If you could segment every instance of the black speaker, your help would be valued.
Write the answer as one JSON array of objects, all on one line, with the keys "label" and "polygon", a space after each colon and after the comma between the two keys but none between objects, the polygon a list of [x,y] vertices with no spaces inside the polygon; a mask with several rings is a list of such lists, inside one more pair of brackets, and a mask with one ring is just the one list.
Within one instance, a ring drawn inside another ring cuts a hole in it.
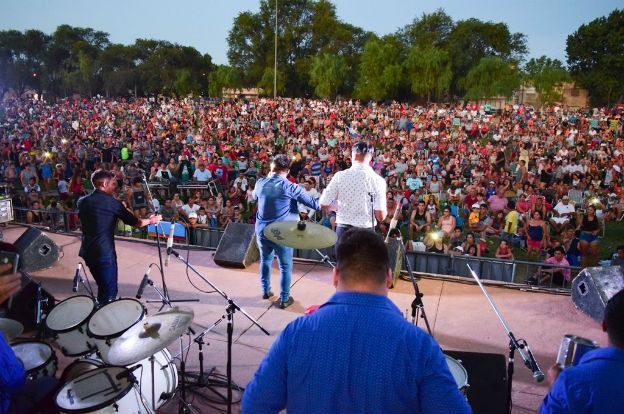
[{"label": "black speaker", "polygon": [[[6,317],[12,319],[19,321],[24,327],[24,332],[33,331],[36,327],[36,315],[37,291],[38,285],[29,279],[26,280],[23,288],[17,293],[13,297],[7,310]],[[41,292],[42,296],[45,301],[42,305],[42,310],[45,315],[54,307],[56,300],[49,292],[42,288]]]},{"label": "black speaker", "polygon": [[444,353],[459,361],[467,372],[469,386],[467,390],[467,399],[475,414],[496,414],[507,413],[507,383],[506,360],[505,355],[500,354],[482,353],[458,351],[444,351]]},{"label": "black speaker", "polygon": [[583,269],[573,281],[571,290],[573,303],[584,313],[588,315],[600,323],[603,319],[605,307],[608,300],[617,293],[624,288],[624,275],[620,266],[609,266],[607,267],[593,267]]},{"label": "black speaker", "polygon": [[259,259],[259,251],[256,242],[256,238],[254,225],[242,223],[229,223],[226,228],[220,240],[214,256],[214,260],[216,264],[226,267],[245,268]]},{"label": "black speaker", "polygon": [[392,271],[393,279],[393,283],[391,287],[394,287],[403,267],[403,254],[402,249],[400,245],[401,241],[393,238],[389,238],[386,246],[388,251],[390,263],[390,267]]},{"label": "black speaker", "polygon": [[34,227],[30,227],[15,241],[14,245],[20,255],[19,260],[19,269],[29,272],[35,271],[53,266],[59,258],[59,249],[56,243],[38,229]]}]

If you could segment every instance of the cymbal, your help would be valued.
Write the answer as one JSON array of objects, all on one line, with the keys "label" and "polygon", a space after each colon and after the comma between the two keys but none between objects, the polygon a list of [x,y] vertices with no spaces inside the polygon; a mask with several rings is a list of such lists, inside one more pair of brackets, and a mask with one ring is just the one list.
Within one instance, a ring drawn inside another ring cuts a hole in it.
[{"label": "cymbal", "polygon": [[336,233],[324,226],[312,222],[296,221],[283,221],[271,223],[264,230],[264,236],[275,243],[289,247],[300,249],[321,249],[332,246],[336,243],[337,237]]},{"label": "cymbal", "polygon": [[23,325],[19,322],[15,320],[6,318],[0,318],[0,330],[4,335],[7,340],[8,341],[22,334],[24,329]]},{"label": "cymbal", "polygon": [[125,366],[130,365],[151,356],[160,351],[175,341],[190,325],[194,317],[194,313],[192,309],[185,307],[173,307],[173,308],[147,317],[143,320],[134,325],[121,335],[113,344],[108,355],[109,362],[114,365],[121,365]]}]

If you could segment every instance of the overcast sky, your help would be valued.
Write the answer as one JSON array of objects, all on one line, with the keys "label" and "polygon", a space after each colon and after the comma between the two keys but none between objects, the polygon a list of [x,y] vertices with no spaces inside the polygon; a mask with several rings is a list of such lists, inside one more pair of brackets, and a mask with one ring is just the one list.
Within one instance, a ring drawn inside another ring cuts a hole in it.
[{"label": "overcast sky", "polygon": [[[255,12],[259,7],[259,0],[184,0],[180,1],[146,0],[109,0],[105,1],[73,0],[0,0],[0,30],[11,29],[38,29],[46,33],[52,33],[58,25],[67,24],[74,26],[89,27],[109,33],[111,41],[115,43],[132,44],[138,38],[149,38],[165,40],[194,47],[203,53],[210,53],[214,63],[227,63],[227,36],[235,16],[242,11],[249,10]],[[530,58],[544,55],[566,61],[565,44],[567,36],[575,31],[580,25],[601,16],[605,16],[617,8],[624,8],[624,0],[526,0],[522,1],[482,0],[472,2],[465,0],[385,0],[381,1],[363,0],[331,0],[335,4],[339,19],[381,35],[388,34],[409,23],[424,12],[428,13],[442,7],[455,21],[472,17],[487,21],[506,22],[512,32],[523,32],[527,37]]]}]

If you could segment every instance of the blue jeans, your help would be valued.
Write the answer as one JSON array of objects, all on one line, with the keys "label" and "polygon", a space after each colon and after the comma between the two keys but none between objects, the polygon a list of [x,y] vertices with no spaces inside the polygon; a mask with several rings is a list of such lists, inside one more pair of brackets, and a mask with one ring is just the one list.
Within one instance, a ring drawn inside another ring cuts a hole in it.
[{"label": "blue jeans", "polygon": [[84,259],[89,269],[98,286],[98,294],[97,296],[100,307],[115,300],[116,300],[118,292],[118,274],[116,253],[114,253],[104,255],[97,258]]},{"label": "blue jeans", "polygon": [[257,236],[257,243],[260,254],[260,266],[261,286],[264,295],[270,291],[271,275],[271,269],[274,256],[277,256],[281,279],[280,280],[280,289],[281,287],[280,300],[283,302],[287,301],[290,296],[291,275],[293,262],[293,248],[279,245],[261,236]]}]

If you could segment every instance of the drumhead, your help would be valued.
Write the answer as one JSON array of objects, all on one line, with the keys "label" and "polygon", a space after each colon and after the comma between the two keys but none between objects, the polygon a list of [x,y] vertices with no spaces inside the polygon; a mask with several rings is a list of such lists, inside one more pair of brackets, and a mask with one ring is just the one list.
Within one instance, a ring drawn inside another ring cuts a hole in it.
[{"label": "drumhead", "polygon": [[96,305],[94,300],[88,296],[82,295],[68,298],[60,302],[53,308],[45,319],[47,327],[52,331],[60,333],[70,331],[81,324],[88,319],[95,309]]},{"label": "drumhead", "polygon": [[27,342],[23,342],[12,345],[12,348],[16,356],[23,363],[24,368],[27,372],[47,364],[53,356],[53,350],[47,343],[35,341],[29,341]]},{"label": "drumhead", "polygon": [[130,298],[124,298],[109,303],[96,311],[89,321],[87,332],[89,336],[99,339],[105,339],[114,338],[119,336],[133,325],[142,320],[145,314],[145,308],[138,300]]},{"label": "drumhead", "polygon": [[62,412],[73,413],[91,412],[111,405],[125,396],[132,389],[133,384],[129,378],[125,376],[118,380],[116,376],[129,370],[125,367],[111,366],[96,369],[82,374],[69,382],[65,383],[55,396],[55,401],[57,406]]},{"label": "drumhead", "polygon": [[468,385],[468,377],[467,372],[461,363],[457,360],[445,354],[446,361],[450,371],[459,389],[460,389]]}]

